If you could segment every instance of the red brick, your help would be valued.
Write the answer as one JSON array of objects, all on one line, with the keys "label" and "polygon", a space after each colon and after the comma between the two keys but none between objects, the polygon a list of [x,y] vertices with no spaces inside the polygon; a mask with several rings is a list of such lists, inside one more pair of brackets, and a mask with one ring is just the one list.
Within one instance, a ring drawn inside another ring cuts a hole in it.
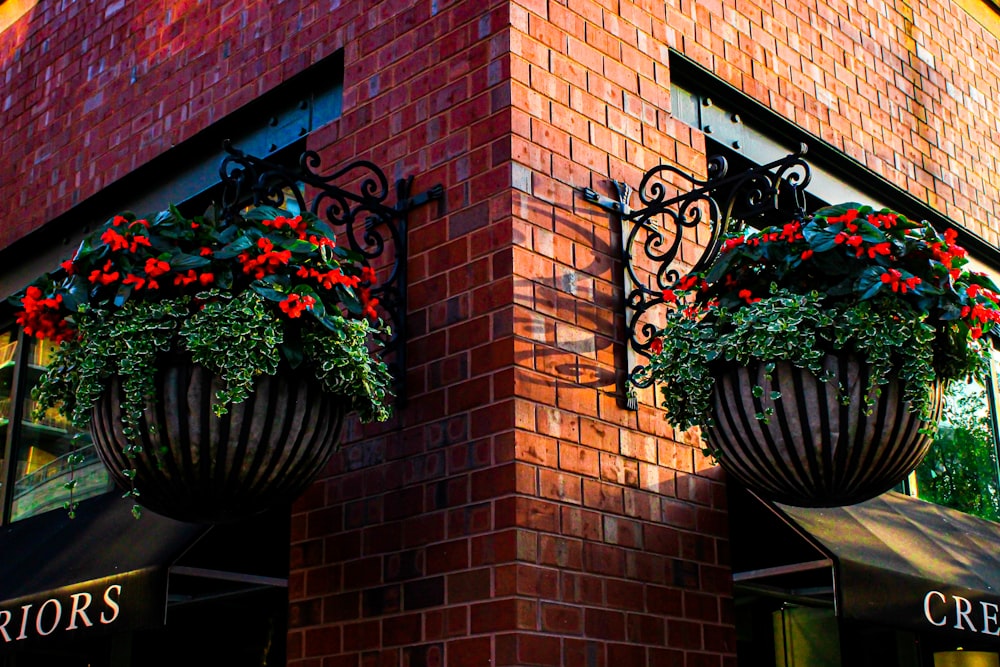
[{"label": "red brick", "polygon": [[[550,568],[519,564],[513,570],[513,575],[516,579],[513,590],[507,585],[507,591],[520,595],[535,598],[555,598],[558,593],[558,571]],[[501,593],[498,586],[498,595]]]},{"label": "red brick", "polygon": [[632,644],[612,643],[608,645],[608,658],[609,664],[615,665],[638,664],[646,664],[645,649],[646,648]]},{"label": "red brick", "polygon": [[584,478],[584,505],[588,507],[617,514],[623,514],[623,491],[620,487]]},{"label": "red brick", "polygon": [[447,579],[448,604],[460,603],[487,599],[491,593],[491,571],[487,568],[483,568],[449,575]]},{"label": "red brick", "polygon": [[422,615],[417,613],[407,615],[384,617],[381,622],[381,629],[383,646],[389,646],[410,645],[418,643],[421,639],[422,631]]},{"label": "red brick", "polygon": [[450,637],[460,637],[468,634],[468,609],[463,606],[450,606],[437,610],[428,610],[424,615],[424,631],[425,639],[432,641]]},{"label": "red brick", "polygon": [[542,497],[580,505],[582,501],[582,480],[578,477],[543,468],[538,471],[539,493]]},{"label": "red brick", "polygon": [[517,523],[519,527],[548,532],[559,532],[559,506],[552,502],[522,498],[517,498]]},{"label": "red brick", "polygon": [[580,635],[583,631],[583,608],[574,606],[549,603],[541,603],[542,630],[562,634]]},{"label": "red brick", "polygon": [[341,631],[339,627],[334,626],[306,630],[304,634],[304,655],[309,656],[318,656],[341,652]]},{"label": "red brick", "polygon": [[583,568],[583,541],[548,535],[540,535],[539,540],[539,563],[572,570],[579,570]]},{"label": "red brick", "polygon": [[482,667],[490,662],[492,653],[491,639],[486,636],[466,639],[457,639],[446,643],[446,659],[445,664],[449,667]]},{"label": "red brick", "polygon": [[502,635],[497,638],[497,665],[538,666],[544,666],[559,667],[564,664],[561,660],[561,643],[559,637],[531,634],[519,633],[515,635]]},{"label": "red brick", "polygon": [[622,641],[626,640],[626,631],[625,614],[621,612],[608,610],[588,608],[585,612],[585,633],[588,638]]},{"label": "red brick", "polygon": [[603,518],[601,514],[594,511],[571,507],[562,507],[561,527],[564,534],[592,540],[603,540]]},{"label": "red brick", "polygon": [[464,569],[469,566],[469,540],[461,539],[428,546],[425,551],[426,573],[433,574]]},{"label": "red brick", "polygon": [[526,600],[514,599],[506,599],[474,604],[470,607],[471,629],[472,633],[500,632],[521,629],[535,629],[537,612],[535,603]]},{"label": "red brick", "polygon": [[584,447],[579,447],[562,442],[559,447],[559,464],[560,468],[569,472],[595,478],[599,477],[599,457],[597,451]]}]

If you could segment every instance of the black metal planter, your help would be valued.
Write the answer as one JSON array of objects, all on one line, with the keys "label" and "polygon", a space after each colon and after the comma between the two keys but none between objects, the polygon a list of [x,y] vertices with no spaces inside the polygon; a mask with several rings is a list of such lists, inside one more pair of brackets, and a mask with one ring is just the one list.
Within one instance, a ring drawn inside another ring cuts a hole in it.
[{"label": "black metal planter", "polygon": [[[321,391],[317,384],[295,376],[261,377],[250,397],[219,418],[212,409],[221,380],[202,366],[182,363],[166,367],[156,374],[156,398],[147,404],[139,431],[142,451],[131,458],[122,453],[129,443],[123,433],[120,405],[121,385],[115,377],[93,410],[91,432],[97,452],[119,486],[138,490],[138,504],[156,513],[187,522],[216,523],[240,520],[293,500],[311,483],[336,449],[345,412],[341,399]],[[131,481],[125,471],[135,469],[135,479]]]},{"label": "black metal planter", "polygon": [[[922,460],[933,439],[921,431],[929,424],[906,408],[898,381],[889,381],[867,407],[862,393],[867,385],[868,366],[852,358],[827,355],[823,365],[834,372],[847,394],[843,401],[837,383],[822,383],[811,373],[786,363],[778,363],[767,381],[762,364],[749,367],[729,367],[717,373],[713,397],[714,426],[708,431],[709,444],[719,452],[719,464],[733,477],[765,498],[792,505],[820,507],[851,505],[883,493],[902,481]],[[932,419],[940,418],[942,386],[933,386],[935,410]],[[766,423],[755,416],[773,408]],[[759,385],[765,390],[755,397],[753,387]],[[772,400],[771,391],[780,392],[780,399]]]}]

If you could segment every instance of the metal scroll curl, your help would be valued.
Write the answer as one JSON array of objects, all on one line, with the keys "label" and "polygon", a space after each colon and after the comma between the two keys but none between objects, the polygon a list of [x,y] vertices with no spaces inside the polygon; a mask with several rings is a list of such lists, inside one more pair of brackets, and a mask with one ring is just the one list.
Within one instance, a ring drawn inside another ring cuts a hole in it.
[{"label": "metal scroll curl", "polygon": [[[783,222],[806,215],[805,190],[811,179],[811,169],[803,158],[807,149],[803,143],[797,151],[779,160],[738,173],[731,173],[728,161],[721,155],[709,156],[707,163],[707,175],[703,180],[672,165],[659,165],[645,172],[637,192],[642,207],[633,209],[628,205],[633,190],[622,182],[613,182],[619,199],[605,198],[589,188],[583,190],[584,198],[618,215],[622,221],[625,309],[629,384],[639,388],[649,387],[653,382],[643,361],[651,356],[650,346],[657,330],[655,311],[666,304],[662,292],[677,286],[685,273],[705,271],[717,256],[725,237],[747,225],[764,226],[779,219]],[[684,272],[676,264],[685,242],[695,242],[704,249]],[[629,407],[634,407],[633,389],[628,387]]]},{"label": "metal scroll curl", "polygon": [[[323,173],[320,155],[314,151],[303,151],[296,166],[292,167],[246,154],[227,142],[223,145],[227,154],[218,170],[222,181],[221,216],[228,219],[249,205],[286,208],[293,203],[298,210],[312,212],[343,234],[350,248],[361,256],[367,264],[386,277],[377,284],[365,286],[378,301],[379,316],[388,324],[389,334],[384,343],[383,353],[395,378],[397,401],[401,402],[404,393],[402,383],[405,376],[405,348],[402,337],[406,330],[406,307],[407,211],[432,200],[443,198],[443,188],[440,184],[414,197],[410,193],[412,177],[395,182],[395,206],[387,204],[393,189],[385,173],[372,161],[358,160],[329,173]],[[312,200],[307,200],[307,190]]]}]

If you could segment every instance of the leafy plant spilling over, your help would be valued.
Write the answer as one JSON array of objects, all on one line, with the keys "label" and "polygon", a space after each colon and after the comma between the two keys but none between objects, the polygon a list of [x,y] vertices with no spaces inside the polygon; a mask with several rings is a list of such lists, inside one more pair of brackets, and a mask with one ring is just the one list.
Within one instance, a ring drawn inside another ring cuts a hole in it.
[{"label": "leafy plant spilling over", "polygon": [[[810,217],[755,231],[751,230],[726,238],[716,261],[705,274],[689,274],[661,296],[671,307],[664,326],[650,344],[652,356],[646,372],[660,384],[667,416],[679,428],[711,424],[710,402],[714,371],[724,365],[764,364],[768,372],[780,361],[810,370],[825,381],[833,381],[821,369],[824,356],[831,352],[853,354],[871,364],[869,399],[894,376],[900,380],[910,410],[929,415],[929,387],[933,382],[985,376],[989,344],[982,336],[1000,320],[998,289],[986,275],[967,271],[967,252],[955,244],[956,233],[950,229],[940,236],[927,222],[915,222],[896,212],[850,203],[822,209]],[[760,396],[766,389],[758,385],[753,391]]]},{"label": "leafy plant spilling over", "polygon": [[18,319],[27,334],[62,344],[33,394],[40,411],[57,405],[77,428],[86,428],[91,411],[112,375],[121,376],[125,396],[122,408],[126,436],[134,438],[159,362],[172,356],[186,357],[218,374],[225,382],[214,408],[220,415],[249,396],[257,377],[285,369],[309,374],[328,392],[343,397],[363,421],[387,420],[390,376],[384,363],[374,355],[382,329],[370,290],[376,276],[357,253],[336,244],[334,230],[310,212],[298,215],[270,207],[251,208],[234,219],[188,218],[172,207],[151,219],[140,219],[129,213],[117,216],[83,242],[74,258],[34,283],[20,296],[23,309]]}]

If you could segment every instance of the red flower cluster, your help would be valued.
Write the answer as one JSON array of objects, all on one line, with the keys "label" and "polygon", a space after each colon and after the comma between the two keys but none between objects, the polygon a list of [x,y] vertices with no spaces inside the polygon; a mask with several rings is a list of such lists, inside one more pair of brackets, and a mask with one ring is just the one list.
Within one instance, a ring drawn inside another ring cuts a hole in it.
[{"label": "red flower cluster", "polygon": [[875,227],[883,229],[891,229],[899,224],[898,214],[890,212],[883,212],[879,213],[872,213],[868,215],[868,221]]},{"label": "red flower cluster", "polygon": [[[248,289],[257,293],[283,325],[334,330],[339,316],[357,312],[377,320],[378,299],[371,294],[376,282],[375,272],[354,253],[327,252],[336,247],[331,229],[311,213],[279,216],[277,209],[268,209],[265,219],[260,210],[228,220],[188,219],[172,209],[145,220],[127,214],[113,217],[105,227],[86,238],[74,258],[61,263],[61,269],[42,278],[22,295],[23,310],[17,320],[29,334],[62,342],[75,334],[86,313],[117,310],[128,300],[168,301],[176,298],[193,310],[204,306],[204,300],[196,297],[201,290],[215,288],[236,294]],[[314,317],[302,318],[308,310]]]},{"label": "red flower cluster", "polygon": [[703,274],[687,274],[673,287],[662,292],[662,302],[683,310],[687,296],[703,306],[715,298],[727,309],[739,309],[755,304],[777,287],[795,292],[830,291],[833,301],[855,298],[861,301],[891,294],[934,319],[951,322],[963,307],[962,321],[977,334],[1000,322],[1000,297],[976,285],[990,284],[988,278],[971,276],[965,270],[967,252],[956,244],[957,232],[950,228],[940,238],[926,222],[917,222],[885,209],[877,211],[869,207],[839,205],[823,209],[812,216],[723,239],[716,263]]},{"label": "red flower cluster", "polygon": [[889,269],[879,277],[881,282],[890,286],[893,292],[904,293],[913,289],[922,282],[920,278],[912,275],[904,279],[901,272],[895,269]]},{"label": "red flower cluster", "polygon": [[[139,231],[145,231],[149,225],[148,221],[140,219],[130,223],[127,219],[121,216],[116,216],[112,221],[112,225],[105,230],[100,238],[103,243],[110,247],[112,251],[127,251],[135,254],[140,246],[151,247],[151,242],[147,236],[133,232],[132,229],[137,226],[143,228]],[[125,234],[118,233],[117,228],[126,226]]]},{"label": "red flower cluster", "polygon": [[324,289],[331,290],[335,285],[340,284],[352,288],[357,287],[360,282],[360,278],[356,276],[346,276],[338,267],[326,272],[321,272],[314,268],[300,267],[295,274],[299,277],[315,279]]},{"label": "red flower cluster", "polygon": [[956,245],[957,233],[954,229],[948,228],[944,234],[944,240],[932,246],[931,249],[935,258],[948,269],[953,280],[958,278],[961,273],[961,269],[955,265],[956,261],[963,264],[968,251]]},{"label": "red flower cluster", "polygon": [[300,295],[296,293],[292,293],[284,300],[279,303],[279,308],[291,318],[298,318],[306,310],[312,309],[316,302],[316,298],[306,295]]},{"label": "red flower cluster", "polygon": [[98,284],[106,286],[118,281],[121,274],[117,271],[112,271],[113,265],[112,260],[107,260],[102,269],[96,269],[91,272],[88,278],[91,283]]},{"label": "red flower cluster", "polygon": [[256,279],[261,279],[268,275],[273,274],[280,266],[287,265],[291,258],[291,250],[275,251],[272,242],[266,238],[260,238],[257,242],[258,249],[262,251],[259,255],[253,256],[250,252],[241,253],[237,259],[242,265],[244,273],[251,275]]},{"label": "red flower cluster", "polygon": [[62,315],[62,295],[58,294],[54,297],[45,298],[41,290],[37,286],[32,286],[27,289],[23,300],[24,310],[19,314],[17,321],[23,328],[27,335],[49,340],[58,343],[71,338],[76,334],[75,330]]},{"label": "red flower cluster", "polygon": [[801,231],[802,226],[800,221],[794,221],[784,225],[782,230],[778,237],[780,239],[789,242],[794,242],[805,238]]},{"label": "red flower cluster", "polygon": [[184,287],[196,283],[201,286],[206,287],[210,285],[214,282],[215,278],[214,274],[210,272],[197,273],[194,269],[190,269],[186,273],[182,274],[178,273],[174,278],[173,285]]},{"label": "red flower cluster", "polygon": [[359,290],[359,298],[361,302],[362,310],[362,316],[377,320],[378,315],[375,309],[379,302],[379,299],[371,297],[371,289],[368,287],[364,287]]},{"label": "red flower cluster", "polygon": [[288,218],[279,216],[271,220],[263,220],[261,224],[267,227],[277,230],[287,228],[296,233],[300,240],[306,240],[317,246],[335,248],[335,241],[331,238],[318,236],[314,234],[308,234],[308,223],[303,220],[302,216],[296,216],[292,218]]},{"label": "red flower cluster", "polygon": [[831,216],[826,219],[829,225],[844,224],[849,230],[853,232],[857,231],[857,226],[853,223],[859,217],[859,210],[854,208],[846,210],[846,212],[838,216]]}]

